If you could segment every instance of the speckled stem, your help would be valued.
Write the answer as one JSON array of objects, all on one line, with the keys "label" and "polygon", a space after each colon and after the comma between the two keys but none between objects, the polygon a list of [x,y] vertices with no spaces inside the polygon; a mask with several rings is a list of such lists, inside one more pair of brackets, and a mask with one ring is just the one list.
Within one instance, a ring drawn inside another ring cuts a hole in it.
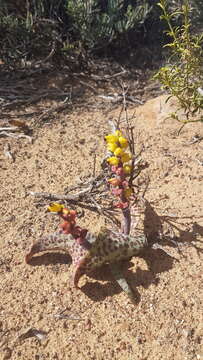
[{"label": "speckled stem", "polygon": [[121,262],[121,260],[128,259],[140,253],[147,244],[147,240],[144,235],[135,237],[116,232],[103,228],[99,234],[95,235],[89,232],[86,235],[86,243],[81,244],[70,234],[63,234],[59,232],[42,237],[31,247],[30,251],[26,256],[26,260],[27,264],[31,260],[32,256],[40,252],[50,250],[62,250],[69,253],[72,258],[72,262],[74,267],[73,283],[76,288],[78,288],[78,283],[82,275],[85,273],[87,274],[96,268],[101,266],[104,264],[109,264],[116,279],[121,287],[131,299],[133,297],[133,293],[126,281],[122,276],[118,264],[112,266],[112,264]]},{"label": "speckled stem", "polygon": [[128,208],[122,210],[123,218],[122,223],[121,230],[125,235],[129,235],[131,226],[131,214],[129,206]]}]

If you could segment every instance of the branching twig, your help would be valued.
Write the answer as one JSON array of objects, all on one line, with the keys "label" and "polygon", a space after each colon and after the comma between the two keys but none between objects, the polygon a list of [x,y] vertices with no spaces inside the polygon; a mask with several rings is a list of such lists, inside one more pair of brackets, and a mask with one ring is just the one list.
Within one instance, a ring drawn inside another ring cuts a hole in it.
[{"label": "branching twig", "polygon": [[[67,201],[76,202],[79,200],[81,195],[85,193],[84,192],[83,190],[82,192],[75,195],[66,195],[54,194],[46,192],[31,192],[29,193],[30,195],[38,198],[42,198],[53,201],[54,200],[63,200]],[[87,192],[86,190],[85,192]]]}]

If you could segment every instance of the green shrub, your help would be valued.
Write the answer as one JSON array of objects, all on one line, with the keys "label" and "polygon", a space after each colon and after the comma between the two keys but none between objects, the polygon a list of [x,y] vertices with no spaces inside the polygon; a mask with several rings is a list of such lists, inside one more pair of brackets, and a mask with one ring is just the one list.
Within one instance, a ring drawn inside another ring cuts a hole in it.
[{"label": "green shrub", "polygon": [[[171,116],[175,119],[183,122],[184,125],[187,122],[203,120],[200,111],[203,107],[203,89],[202,91],[203,82],[202,63],[203,57],[202,48],[203,34],[193,34],[191,30],[192,24],[190,16],[192,9],[188,0],[184,0],[184,1],[181,7],[171,12],[168,9],[166,0],[161,0],[158,4],[162,11],[161,19],[166,20],[168,27],[167,34],[170,38],[170,42],[164,46],[170,48],[171,55],[167,64],[159,70],[157,74],[153,77],[160,81],[164,89],[168,90],[170,94],[169,99],[172,95],[176,97],[178,101],[179,107],[176,113],[172,113]],[[185,114],[185,119],[179,119],[178,112],[179,109],[183,109]],[[176,16],[181,21],[181,25],[175,26],[173,21]],[[198,113],[201,116],[197,117]]]},{"label": "green shrub", "polygon": [[108,47],[113,53],[114,49],[124,52],[129,51],[129,48],[136,47],[144,38],[145,44],[152,45],[151,36],[156,44],[160,39],[161,30],[159,16],[160,11],[156,5],[158,0],[31,0],[27,1],[21,0],[0,0],[0,40],[1,44],[0,53],[0,59],[12,66],[17,66],[20,64],[30,64],[36,61],[47,59],[58,64],[61,59],[66,60],[69,65],[78,63],[80,67],[80,62],[78,59],[82,57],[86,59],[87,51],[92,52],[101,49],[103,55],[103,49]]},{"label": "green shrub", "polygon": [[90,49],[97,47],[105,47],[114,40],[118,39],[122,35],[127,34],[130,30],[134,29],[144,22],[152,9],[152,7],[147,0],[137,1],[135,6],[130,4],[125,7],[126,1],[122,0],[109,0],[106,2],[106,6],[101,9],[101,1],[97,0],[67,0],[67,12],[72,24],[73,33],[77,35],[78,39],[82,42],[83,45]]}]

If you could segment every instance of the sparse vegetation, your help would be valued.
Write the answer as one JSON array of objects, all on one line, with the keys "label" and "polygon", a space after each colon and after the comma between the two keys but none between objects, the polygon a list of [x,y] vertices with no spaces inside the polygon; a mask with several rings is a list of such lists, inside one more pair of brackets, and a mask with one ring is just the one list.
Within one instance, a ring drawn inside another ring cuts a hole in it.
[{"label": "sparse vegetation", "polygon": [[70,0],[53,1],[41,0],[38,2],[31,0],[25,3],[20,1],[8,4],[6,0],[0,0],[0,38],[1,44],[0,57],[2,61],[12,66],[28,64],[34,61],[43,61],[48,57],[49,61],[57,60],[57,65],[59,57],[68,60],[72,55],[76,58],[80,55],[91,53],[96,50],[107,48],[111,44],[118,48],[128,48],[129,44],[129,33],[136,45],[136,34],[141,34],[146,37],[146,32],[145,21],[149,18],[158,19],[158,10],[155,11],[156,7],[156,2],[149,0],[139,0],[134,2],[121,0],[110,0],[106,2],[99,0],[74,1]]},{"label": "sparse vegetation", "polygon": [[96,47],[100,47],[102,48],[107,46],[112,42],[116,40],[121,36],[126,36],[130,30],[136,29],[139,25],[143,24],[145,20],[153,8],[148,0],[141,1],[137,1],[135,5],[131,5],[129,1],[113,0],[106,1],[106,5],[103,5],[101,1],[97,0],[69,0],[67,3],[67,11],[72,23],[72,29],[84,46],[90,49],[94,49]]},{"label": "sparse vegetation", "polygon": [[[161,68],[154,77],[160,81],[164,89],[168,90],[170,94],[169,98],[175,96],[178,101],[179,107],[176,113],[172,113],[170,116],[179,121],[183,122],[183,125],[188,122],[203,120],[203,117],[201,113],[203,106],[203,89],[202,91],[203,79],[202,67],[203,59],[202,45],[203,39],[203,34],[194,34],[192,31],[191,13],[193,9],[188,0],[185,0],[183,4],[178,8],[171,12],[169,11],[166,0],[161,0],[158,4],[162,11],[161,19],[166,21],[168,27],[167,34],[169,37],[170,41],[164,46],[169,48],[171,54],[166,65]],[[180,120],[178,113],[180,109],[184,109],[185,118]],[[180,25],[176,26],[173,19],[179,17]]]}]

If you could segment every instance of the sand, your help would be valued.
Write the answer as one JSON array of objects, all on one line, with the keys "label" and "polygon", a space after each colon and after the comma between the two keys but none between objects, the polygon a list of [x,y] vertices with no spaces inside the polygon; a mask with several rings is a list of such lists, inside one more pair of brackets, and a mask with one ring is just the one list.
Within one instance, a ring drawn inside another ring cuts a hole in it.
[{"label": "sand", "polygon": [[[59,252],[43,254],[37,257],[31,266],[25,263],[25,255],[35,240],[45,233],[56,231],[59,221],[56,217],[46,212],[48,201],[36,199],[29,194],[32,191],[56,193],[64,193],[66,187],[78,181],[79,177],[91,176],[93,169],[93,158],[96,151],[96,171],[100,170],[100,162],[105,151],[103,137],[108,131],[107,117],[102,109],[89,110],[83,109],[60,113],[56,116],[56,120],[33,130],[33,144],[26,139],[1,138],[0,151],[1,210],[0,236],[0,359],[42,360],[47,359],[70,360],[106,360],[110,359],[127,360],[199,360],[203,359],[202,290],[202,256],[203,219],[202,215],[203,141],[189,144],[194,135],[203,136],[202,123],[193,123],[186,125],[178,137],[177,132],[181,124],[171,119],[166,119],[167,114],[174,109],[174,101],[165,104],[166,95],[147,101],[145,105],[129,110],[130,115],[136,110],[136,117],[134,121],[136,147],[139,151],[144,144],[142,157],[148,164],[137,181],[138,188],[143,189],[149,179],[149,185],[144,196],[148,204],[144,215],[150,236],[158,233],[169,240],[166,248],[171,256],[160,250],[149,249],[144,257],[134,257],[124,266],[124,274],[135,291],[137,298],[136,304],[132,304],[109,274],[108,268],[98,270],[92,277],[84,276],[80,282],[81,290],[74,289],[71,284],[72,270],[70,259],[67,255]],[[85,211],[84,217],[79,220],[92,231],[97,231],[106,222],[102,216],[89,211]],[[6,144],[10,144],[14,160],[6,158],[4,150]],[[117,118],[120,111],[120,105],[108,114],[108,118]],[[180,251],[171,243],[174,238],[179,245]]]}]

